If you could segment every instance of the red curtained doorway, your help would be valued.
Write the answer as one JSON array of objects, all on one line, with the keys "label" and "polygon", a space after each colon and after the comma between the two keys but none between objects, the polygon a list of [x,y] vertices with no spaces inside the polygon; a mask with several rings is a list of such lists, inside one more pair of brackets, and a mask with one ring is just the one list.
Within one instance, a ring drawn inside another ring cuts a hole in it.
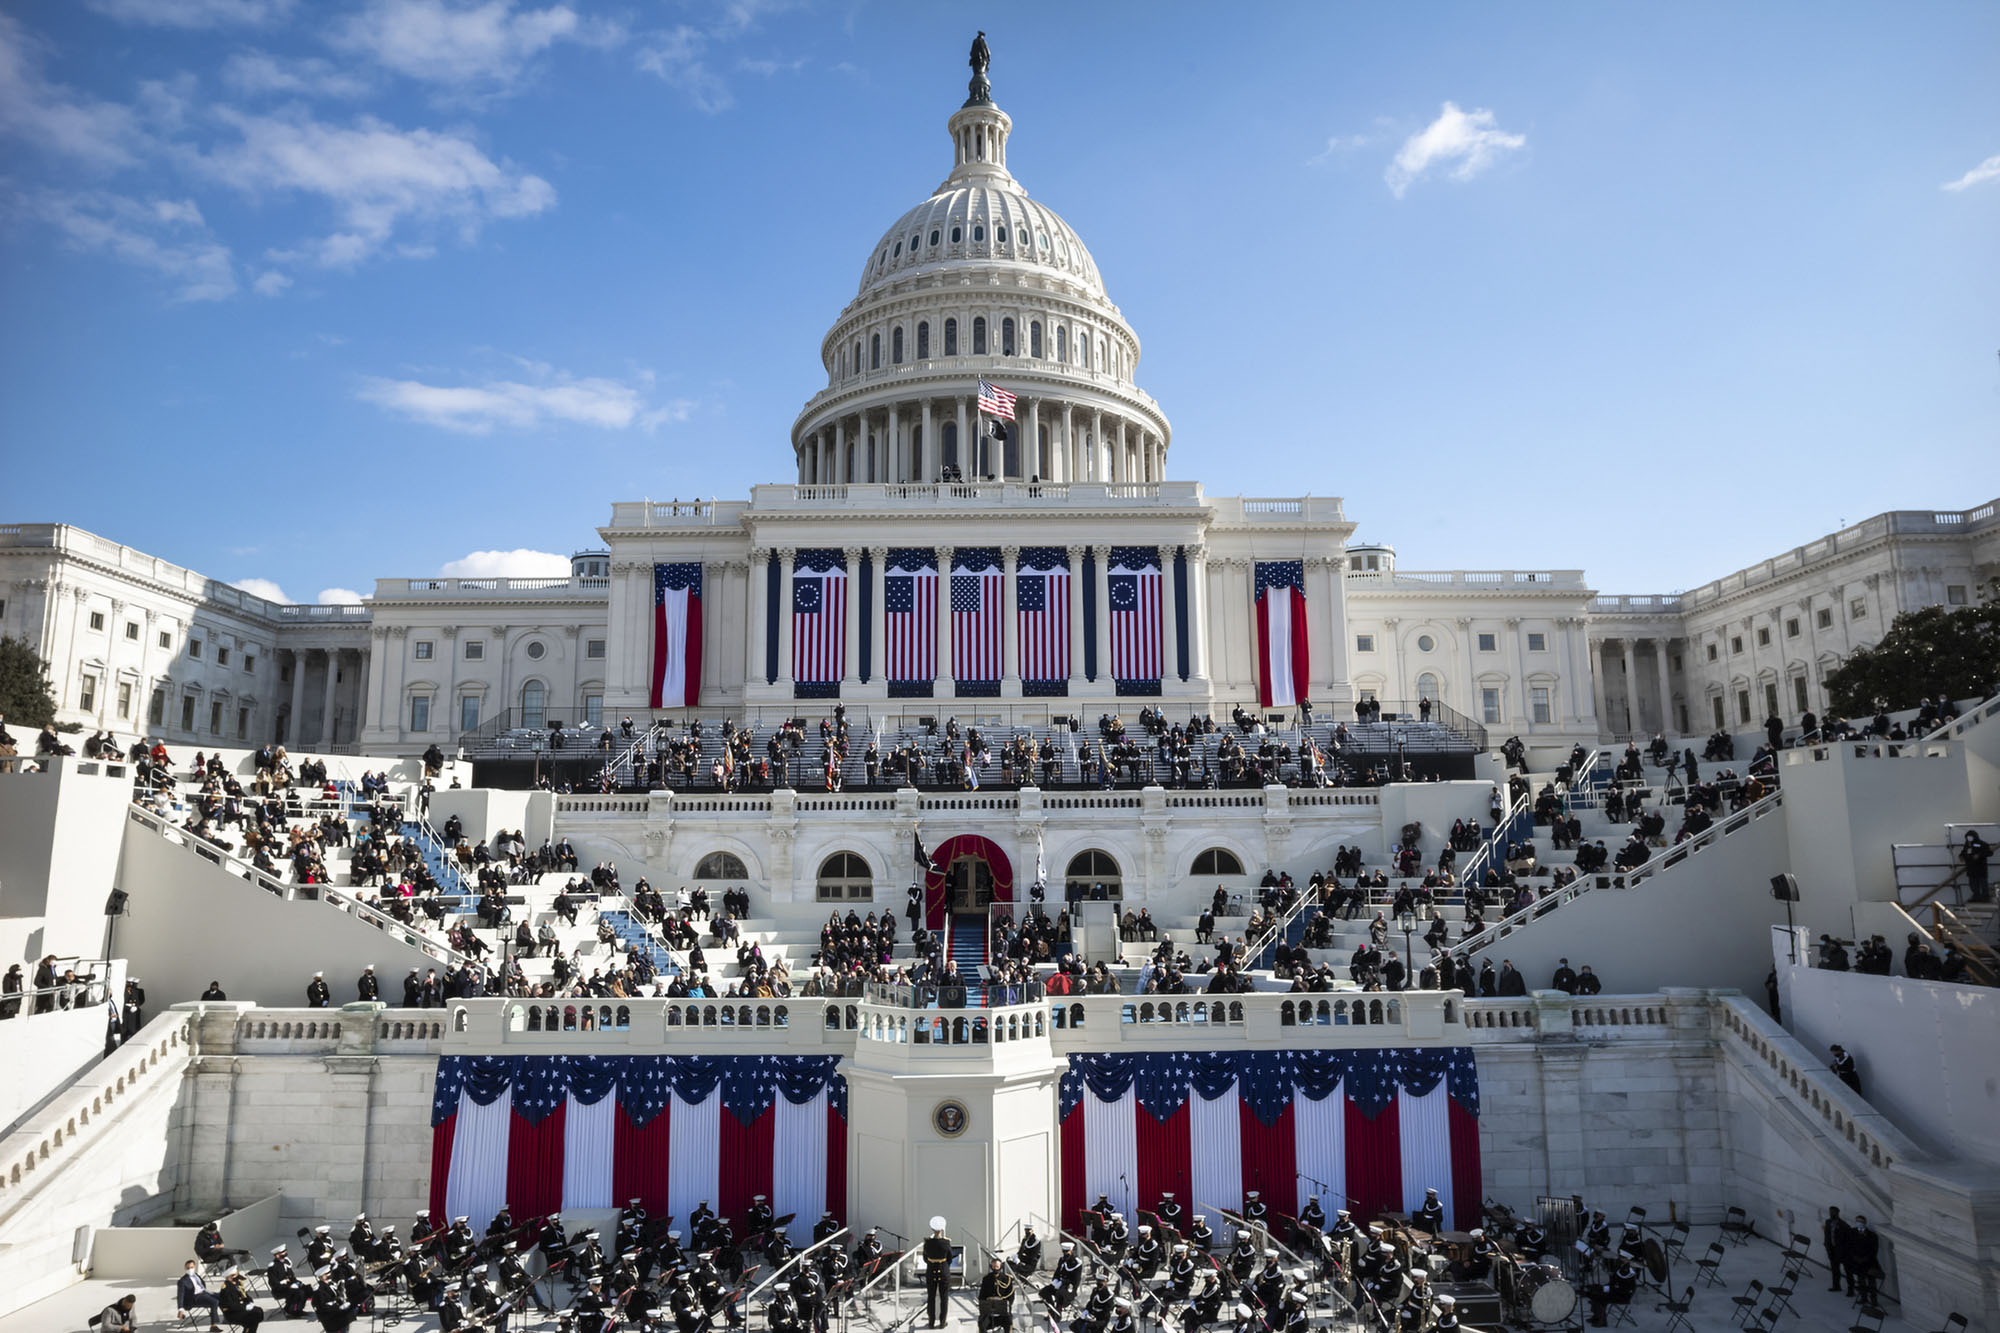
[{"label": "red curtained doorway", "polygon": [[987,838],[970,834],[951,837],[932,851],[925,881],[925,921],[927,929],[938,930],[945,926],[950,904],[950,872],[953,865],[963,857],[983,862],[991,877],[992,900],[997,903],[1012,903],[1012,864],[999,846]]}]

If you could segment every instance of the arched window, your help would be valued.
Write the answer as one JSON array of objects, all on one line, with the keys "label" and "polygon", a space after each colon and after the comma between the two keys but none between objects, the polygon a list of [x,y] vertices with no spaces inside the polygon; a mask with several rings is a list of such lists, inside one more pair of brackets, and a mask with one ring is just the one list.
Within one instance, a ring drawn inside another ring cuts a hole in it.
[{"label": "arched window", "polygon": [[529,681],[523,687],[521,694],[521,726],[532,729],[541,729],[545,724],[546,687],[539,681]]},{"label": "arched window", "polygon": [[972,351],[974,355],[987,355],[987,325],[984,317],[975,317],[973,321],[973,344]]},{"label": "arched window", "polygon": [[880,333],[871,335],[871,346],[870,369],[879,369],[881,364],[881,338]]},{"label": "arched window", "polygon": [[1122,875],[1116,861],[1107,852],[1094,849],[1079,853],[1070,860],[1065,875],[1065,898],[1078,897],[1088,900],[1100,897],[1113,900],[1122,899]]},{"label": "arched window", "polygon": [[948,317],[944,323],[944,356],[958,356],[958,325],[955,317]]},{"label": "arched window", "polygon": [[1068,338],[1066,326],[1059,326],[1056,330],[1056,359],[1060,362],[1067,363],[1069,358],[1068,345]]},{"label": "arched window", "polygon": [[1043,332],[1041,323],[1037,320],[1030,323],[1030,347],[1029,356],[1040,360],[1043,356]]},{"label": "arched window", "polygon": [[692,877],[696,880],[742,881],[750,878],[744,862],[734,853],[719,851],[707,854],[698,862]]},{"label": "arched window", "polygon": [[904,329],[899,325],[892,332],[892,363],[900,365],[904,361]]},{"label": "arched window", "polygon": [[986,238],[984,224],[976,224],[973,229],[973,239],[975,243],[983,243]]},{"label": "arched window", "polygon": [[872,877],[867,863],[860,855],[850,852],[839,852],[827,858],[820,867],[817,878],[817,901],[837,902],[873,899]]},{"label": "arched window", "polygon": [[1003,319],[1001,327],[1001,354],[1005,356],[1012,356],[1016,354],[1015,322],[1011,317]]},{"label": "arched window", "polygon": [[996,243],[1003,245],[1007,243],[1008,235],[1005,224],[997,226],[995,235]]},{"label": "arched window", "polygon": [[934,229],[930,232],[928,242],[929,246],[934,247],[938,246],[942,235],[938,229]]},{"label": "arched window", "polygon": [[1418,695],[1420,700],[1438,701],[1439,696],[1439,679],[1434,673],[1426,672],[1419,675],[1417,683]]},{"label": "arched window", "polygon": [[947,465],[956,465],[958,461],[958,440],[956,422],[945,422],[942,426],[942,450],[941,463]]},{"label": "arched window", "polygon": [[862,367],[862,344],[857,338],[853,346],[853,354],[852,365],[855,373],[859,373]]},{"label": "arched window", "polygon": [[1239,876],[1245,873],[1239,858],[1226,848],[1214,847],[1205,850],[1195,857],[1190,873],[1197,876]]},{"label": "arched window", "polygon": [[1091,365],[1091,352],[1090,339],[1088,333],[1080,333],[1077,341],[1078,345],[1079,364],[1087,370]]},{"label": "arched window", "polygon": [[917,360],[928,360],[931,354],[930,347],[930,327],[927,321],[920,322],[917,328]]},{"label": "arched window", "polygon": [[962,226],[955,224],[951,230],[951,243],[955,245],[960,243],[962,239]]}]

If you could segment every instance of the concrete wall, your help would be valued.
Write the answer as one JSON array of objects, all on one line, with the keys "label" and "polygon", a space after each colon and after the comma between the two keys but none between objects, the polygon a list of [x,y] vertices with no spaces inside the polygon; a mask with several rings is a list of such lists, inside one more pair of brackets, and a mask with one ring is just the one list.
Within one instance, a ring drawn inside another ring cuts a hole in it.
[{"label": "concrete wall", "polygon": [[17,961],[28,962],[50,953],[98,958],[104,948],[106,901],[114,882],[123,810],[130,796],[129,769],[90,761],[68,760],[48,764],[49,772],[0,771],[0,931],[0,968]]},{"label": "concrete wall", "polygon": [[1810,952],[1795,966],[1779,932],[1773,932],[1783,1011],[1789,1029],[1812,1051],[1823,1056],[1831,1044],[1839,1041],[1856,1060],[1866,1099],[1915,1139],[1951,1155],[2000,1167],[2000,993],[1988,988],[1819,969],[1806,965]]},{"label": "concrete wall", "polygon": [[429,818],[432,826],[441,832],[449,816],[457,814],[463,823],[466,836],[475,841],[487,840],[502,829],[522,832],[531,851],[553,836],[555,799],[553,793],[488,789],[447,789],[438,790],[433,796]]},{"label": "concrete wall", "polygon": [[[99,1228],[93,1234],[89,1275],[95,1279],[134,1279],[156,1282],[177,1280],[187,1259],[193,1256],[195,1239],[202,1222],[189,1225]],[[282,1196],[275,1193],[219,1218],[223,1242],[230,1247],[250,1250],[253,1264],[262,1266],[274,1237],[278,1237]]]},{"label": "concrete wall", "polygon": [[144,978],[153,1007],[198,999],[211,980],[218,980],[229,998],[276,1006],[300,1006],[314,970],[324,970],[336,1004],[357,998],[353,983],[367,965],[374,964],[385,994],[398,994],[407,968],[437,966],[432,959],[357,918],[319,901],[281,899],[149,830],[134,826],[126,836],[118,883],[129,893],[129,917],[119,926],[118,945],[134,975]]},{"label": "concrete wall", "polygon": [[[64,1086],[104,1055],[108,1010],[99,1003],[86,1008],[36,1015],[28,1014],[0,1023],[0,1069],[7,1073],[0,1081],[0,1125],[9,1127],[50,1094]],[[111,994],[122,994],[122,967],[113,981]]]}]

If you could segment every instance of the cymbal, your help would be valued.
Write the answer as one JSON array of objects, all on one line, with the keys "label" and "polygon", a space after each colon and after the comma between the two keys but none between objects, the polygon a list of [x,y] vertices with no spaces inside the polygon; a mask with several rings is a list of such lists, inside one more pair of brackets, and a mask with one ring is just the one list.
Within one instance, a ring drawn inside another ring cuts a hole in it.
[{"label": "cymbal", "polygon": [[1662,1245],[1656,1238],[1646,1237],[1643,1243],[1642,1258],[1645,1266],[1655,1282],[1662,1284],[1668,1280],[1669,1274],[1667,1259]]}]

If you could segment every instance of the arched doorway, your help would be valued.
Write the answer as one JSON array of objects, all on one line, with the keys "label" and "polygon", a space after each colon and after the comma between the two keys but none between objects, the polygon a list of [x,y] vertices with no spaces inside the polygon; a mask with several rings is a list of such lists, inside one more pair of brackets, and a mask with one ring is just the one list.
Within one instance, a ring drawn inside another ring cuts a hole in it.
[{"label": "arched doorway", "polygon": [[925,882],[925,925],[932,930],[943,928],[950,913],[984,914],[992,903],[1012,903],[1013,872],[1007,855],[991,840],[975,835],[961,835],[944,841],[931,854]]}]

